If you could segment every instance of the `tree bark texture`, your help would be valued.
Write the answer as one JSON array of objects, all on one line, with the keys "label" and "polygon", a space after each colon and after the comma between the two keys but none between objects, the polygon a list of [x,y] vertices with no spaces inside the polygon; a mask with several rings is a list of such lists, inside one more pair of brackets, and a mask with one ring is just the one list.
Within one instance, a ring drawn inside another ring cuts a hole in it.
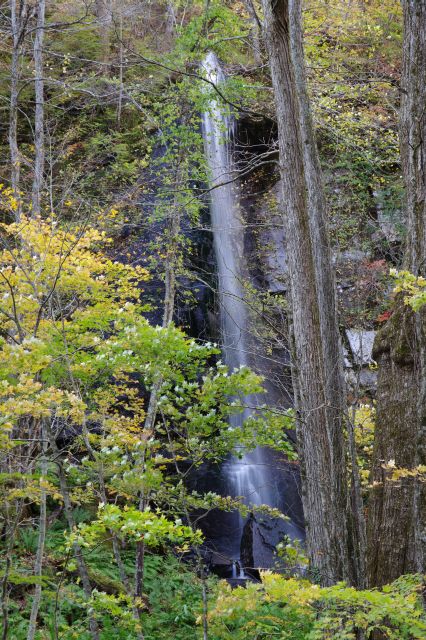
[{"label": "tree bark texture", "polygon": [[[399,295],[393,306],[393,315],[375,339],[374,356],[379,365],[377,400],[376,438],[373,455],[372,492],[369,505],[368,526],[368,577],[370,586],[381,586],[408,572],[425,572],[426,512],[426,486],[415,477],[406,476],[397,481],[392,479],[392,466],[410,471],[426,461],[426,308],[415,314]],[[416,275],[426,276],[426,14],[426,0],[403,0],[404,26],[400,121],[400,141],[402,168],[406,194],[407,241],[405,255],[405,267]],[[391,461],[391,468],[384,468]]]},{"label": "tree bark texture", "polygon": [[403,63],[401,89],[400,129],[400,145],[403,175],[406,191],[407,241],[405,267],[414,273],[425,275],[426,271],[426,0],[403,0],[404,23]]},{"label": "tree bark texture", "polygon": [[[337,319],[336,291],[329,238],[326,202],[322,179],[322,175],[307,87],[303,46],[302,11],[301,0],[289,0],[290,32],[290,42],[300,116],[303,158],[305,169],[311,237],[319,303],[320,325],[325,362],[329,369],[324,381],[328,386],[327,395],[334,407],[330,419],[338,423],[347,412],[341,345]],[[351,455],[351,470],[353,501],[347,508],[350,527],[351,562],[356,583],[360,587],[364,587],[365,577],[365,519],[363,513],[359,474],[355,455]],[[340,429],[335,429],[335,439],[330,450],[336,452],[337,460],[341,462],[344,452]],[[351,424],[348,416],[347,424],[348,434],[348,448],[351,452]],[[342,481],[346,482],[343,476]]]},{"label": "tree bark texture", "polygon": [[330,584],[340,579],[356,582],[357,574],[352,555],[353,541],[348,515],[349,503],[344,432],[345,398],[339,334],[336,315],[334,281],[330,257],[324,195],[306,85],[303,54],[300,3],[286,0],[263,0],[265,41],[269,57],[277,111],[284,218],[289,274],[294,351],[293,356],[298,438],[302,469],[303,502],[307,529],[307,546],[312,567],[317,570],[322,584]]}]

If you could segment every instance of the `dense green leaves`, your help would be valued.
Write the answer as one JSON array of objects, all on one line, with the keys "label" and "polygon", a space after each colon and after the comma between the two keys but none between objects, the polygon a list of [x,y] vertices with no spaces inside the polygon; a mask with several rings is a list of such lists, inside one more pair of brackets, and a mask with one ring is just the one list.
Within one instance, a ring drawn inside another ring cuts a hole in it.
[{"label": "dense green leaves", "polygon": [[320,588],[303,579],[286,578],[266,572],[262,577],[262,585],[248,585],[247,589],[232,589],[226,585],[221,586],[216,604],[210,615],[215,640],[221,640],[232,636],[237,639],[246,637],[269,638],[274,636],[296,640],[322,640],[329,637],[338,640],[355,640],[361,631],[368,637],[375,631],[383,631],[386,637],[393,640],[411,640],[423,638],[426,632],[426,621],[421,601],[422,580],[420,576],[405,577],[382,590],[358,591],[342,583],[329,588]]}]

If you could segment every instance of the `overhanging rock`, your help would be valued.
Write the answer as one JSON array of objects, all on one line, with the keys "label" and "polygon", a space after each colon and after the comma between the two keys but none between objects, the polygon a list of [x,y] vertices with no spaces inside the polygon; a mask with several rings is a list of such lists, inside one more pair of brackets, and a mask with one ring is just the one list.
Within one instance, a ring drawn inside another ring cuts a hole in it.
[{"label": "overhanging rock", "polygon": [[287,536],[291,539],[299,539],[303,540],[304,534],[302,530],[289,520],[285,520],[280,518],[272,518],[268,516],[251,514],[248,519],[244,527],[241,542],[241,563],[247,573],[256,574],[258,569],[270,569],[276,563],[280,563],[276,555],[276,546]]}]

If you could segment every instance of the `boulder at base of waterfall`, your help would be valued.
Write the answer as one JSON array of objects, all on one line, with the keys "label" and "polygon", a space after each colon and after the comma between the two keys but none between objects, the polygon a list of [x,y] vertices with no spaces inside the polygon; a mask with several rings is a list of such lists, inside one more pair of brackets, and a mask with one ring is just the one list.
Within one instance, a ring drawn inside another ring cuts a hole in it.
[{"label": "boulder at base of waterfall", "polygon": [[230,558],[222,554],[217,552],[213,552],[209,559],[208,565],[210,570],[216,575],[222,578],[230,579],[233,575],[233,569],[234,561]]},{"label": "boulder at base of waterfall", "polygon": [[280,518],[272,518],[267,516],[251,514],[248,519],[244,527],[241,542],[241,563],[247,573],[257,578],[259,569],[269,569],[276,565],[281,563],[276,554],[276,547],[287,535],[292,539],[298,538],[303,539],[303,532],[289,520],[284,520]]}]

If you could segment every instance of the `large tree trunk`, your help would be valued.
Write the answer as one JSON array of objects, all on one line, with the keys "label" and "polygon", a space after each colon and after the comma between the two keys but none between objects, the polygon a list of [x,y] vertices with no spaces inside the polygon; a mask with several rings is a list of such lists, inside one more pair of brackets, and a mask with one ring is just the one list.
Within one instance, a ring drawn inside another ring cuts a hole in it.
[{"label": "large tree trunk", "polygon": [[307,529],[307,545],[312,567],[317,570],[322,583],[329,585],[340,578],[353,582],[358,578],[351,555],[351,534],[348,522],[348,492],[344,434],[345,399],[339,335],[335,306],[334,280],[331,265],[322,182],[306,87],[303,56],[300,3],[286,0],[263,0],[265,40],[269,56],[277,111],[280,152],[280,164],[289,273],[294,347],[293,357],[298,440],[302,467],[303,502]]},{"label": "large tree trunk", "polygon": [[[415,477],[405,476],[398,481],[392,480],[392,466],[413,471],[419,464],[425,464],[426,393],[426,309],[415,314],[400,295],[395,302],[392,317],[376,338],[374,356],[379,365],[377,400],[376,438],[373,457],[372,480],[373,485],[368,517],[368,564],[370,584],[380,586],[408,572],[423,572],[425,568],[425,546],[426,494],[424,485]],[[426,0],[403,0],[404,32],[402,86],[400,118],[400,140],[402,168],[406,192],[407,241],[404,266],[416,275],[426,275],[426,186],[425,182],[426,158]],[[383,467],[391,461],[390,469]]]},{"label": "large tree trunk", "polygon": [[426,269],[426,105],[426,0],[403,0],[404,18],[404,30],[402,88],[400,116],[400,144],[403,176],[406,190],[406,210],[408,235],[405,266],[413,273],[425,275]]}]

